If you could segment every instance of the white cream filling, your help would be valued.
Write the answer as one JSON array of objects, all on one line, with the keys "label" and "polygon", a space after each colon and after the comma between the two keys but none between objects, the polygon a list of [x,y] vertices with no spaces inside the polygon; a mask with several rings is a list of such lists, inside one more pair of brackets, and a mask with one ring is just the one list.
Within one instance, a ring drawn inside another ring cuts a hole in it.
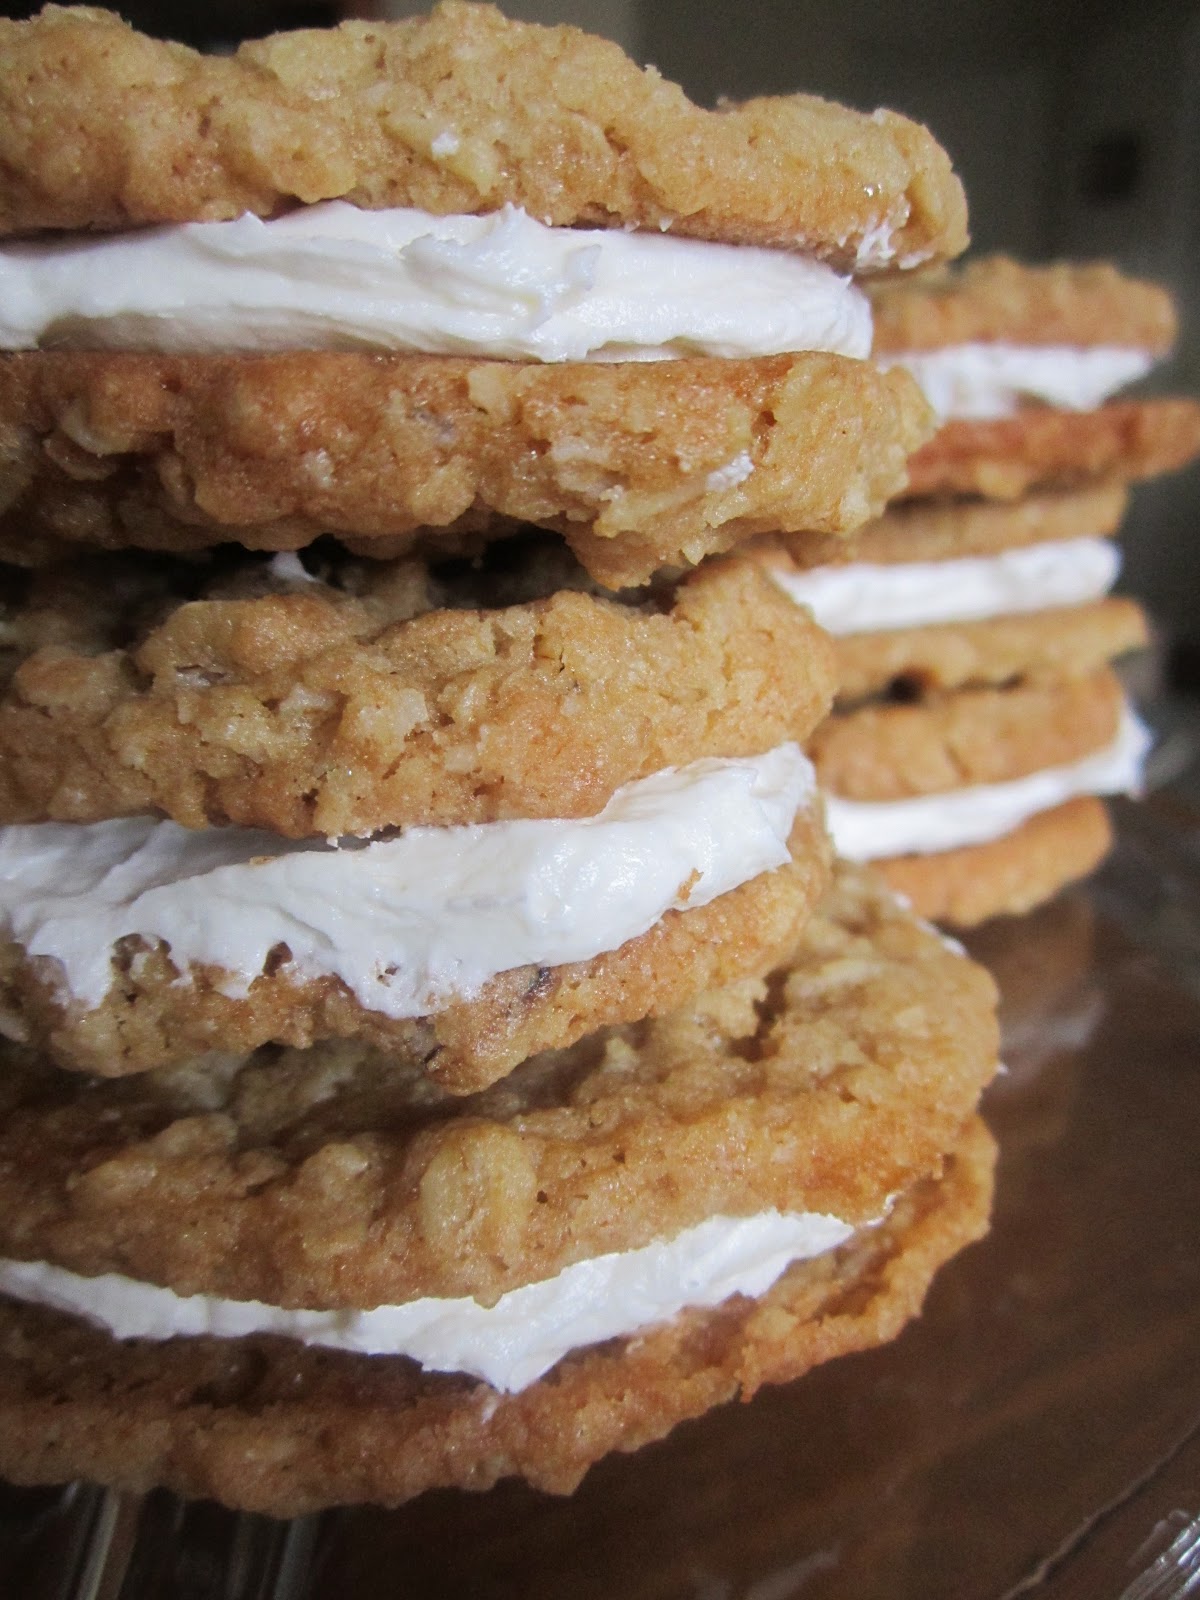
[{"label": "white cream filling", "polygon": [[577,820],[524,820],[458,827],[418,827],[379,841],[287,841],[262,831],[234,827],[192,831],[167,821],[139,818],[88,825],[48,823],[0,828],[0,935],[58,963],[66,996],[95,1007],[113,983],[112,948],[127,935],[167,943],[177,968],[216,967],[222,992],[241,996],[283,945],[289,954],[283,972],[298,981],[337,976],[365,1008],[395,1018],[423,1015],[457,998],[470,997],[499,972],[524,965],[555,966],[592,958],[646,932],[671,908],[700,906],[790,859],[787,841],[798,812],[815,800],[814,770],[797,745],[788,743],[755,758],[702,760],[619,788],[599,815]]},{"label": "white cream filling", "polygon": [[1152,352],[1126,347],[1015,346],[1003,343],[972,343],[933,350],[877,356],[880,367],[902,366],[912,374],[932,407],[944,421],[997,419],[1013,415],[1026,398],[1073,410],[1093,410],[1118,390],[1144,376],[1155,362]]},{"label": "white cream filling", "polygon": [[175,352],[367,348],[545,361],[662,359],[696,354],[740,358],[811,349],[865,358],[873,339],[869,301],[845,276],[798,252],[721,244],[646,233],[547,227],[513,206],[485,216],[438,217],[414,210],[369,211],[330,201],[265,222],[248,214],[232,222],[184,224],[104,236],[20,242],[0,250],[0,349],[23,349],[66,344]]},{"label": "white cream filling", "polygon": [[833,795],[826,795],[826,822],[839,855],[859,861],[911,854],[929,854],[1000,838],[1036,814],[1078,796],[1139,792],[1144,764],[1152,742],[1150,731],[1129,707],[1123,709],[1118,735],[1109,746],[1076,762],[1043,770],[1013,781],[885,802],[854,801]]},{"label": "white cream filling", "polygon": [[1089,536],[1003,551],[994,556],[892,564],[851,563],[797,571],[771,567],[771,578],[797,603],[808,607],[821,627],[836,635],[970,621],[1090,602],[1109,592],[1121,568],[1119,551],[1111,541]]},{"label": "white cream filling", "polygon": [[170,1290],[113,1274],[87,1278],[43,1262],[0,1261],[0,1292],[90,1320],[119,1340],[269,1334],[359,1354],[408,1356],[427,1370],[466,1372],[502,1391],[517,1392],[533,1382],[570,1351],[667,1322],[685,1308],[712,1308],[736,1293],[755,1298],[768,1291],[790,1264],[834,1250],[852,1236],[855,1228],[831,1214],[770,1212],[746,1218],[714,1217],[667,1240],[574,1263],[554,1277],[509,1291],[489,1308],[470,1298],[429,1298],[362,1311],[285,1310],[254,1301],[234,1301],[206,1295],[178,1296]]}]

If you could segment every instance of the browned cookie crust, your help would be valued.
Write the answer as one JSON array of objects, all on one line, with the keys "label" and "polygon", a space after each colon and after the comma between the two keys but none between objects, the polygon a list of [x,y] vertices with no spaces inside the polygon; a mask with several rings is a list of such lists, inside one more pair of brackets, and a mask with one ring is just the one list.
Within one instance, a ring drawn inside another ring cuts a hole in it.
[{"label": "browned cookie crust", "polygon": [[30,1039],[66,1066],[105,1077],[140,1072],[211,1050],[246,1051],[271,1041],[304,1047],[322,1039],[349,1038],[371,1042],[455,1093],[467,1093],[492,1083],[533,1052],[566,1046],[605,1023],[632,1020],[669,1011],[703,988],[766,972],[792,946],[828,880],[828,843],[816,811],[798,816],[790,840],[794,860],[698,907],[668,912],[648,931],[591,960],[544,967],[515,966],[487,982],[474,998],[456,1001],[424,1017],[396,1020],[368,1009],[335,977],[299,981],[290,974],[286,945],[241,996],[221,992],[224,973],[204,966],[178,971],[165,944],[123,939],[111,963],[113,984],[99,1007],[90,1008],[60,993],[58,963],[0,941],[0,1018],[9,1037]]},{"label": "browned cookie crust", "polygon": [[1118,597],[1078,606],[1054,608],[1026,615],[1003,616],[967,624],[945,624],[844,636],[835,641],[840,706],[893,687],[926,693],[1023,680],[1077,678],[1094,673],[1108,661],[1149,643],[1149,619],[1134,600]]},{"label": "browned cookie crust", "polygon": [[1117,532],[1127,508],[1128,494],[1121,484],[1100,484],[1068,492],[1034,494],[1010,503],[974,500],[915,500],[896,504],[849,539],[804,533],[756,542],[756,549],[783,551],[795,566],[806,569],[836,564],[861,563],[880,565],[939,561],[992,556],[1010,549],[1093,536],[1104,537]]},{"label": "browned cookie crust", "polygon": [[967,262],[961,269],[927,275],[910,283],[882,283],[873,294],[876,354],[928,350],[976,342],[1001,342],[1018,345],[1129,346],[1164,355],[1175,341],[1176,319],[1170,295],[1157,284],[1126,277],[1108,263],[1060,263],[1038,267],[1024,265],[1004,256]]},{"label": "browned cookie crust", "polygon": [[[544,28],[507,20],[491,7],[446,3],[428,18],[287,33],[243,45],[233,57],[206,56],[135,34],[110,12],[49,6],[31,23],[0,23],[0,232],[105,226],[277,214],[296,204],[340,197],[366,208],[413,206],[441,214],[492,211],[513,202],[547,223],[662,228],[700,237],[804,249],[851,267],[864,236],[889,228],[897,258],[955,255],[967,244],[965,200],[945,154],[924,128],[889,112],[868,116],[807,96],[757,100],[713,112],[693,106],[678,87],[631,63],[617,46],[568,27]],[[448,133],[457,147],[439,155]]]},{"label": "browned cookie crust", "polygon": [[1124,697],[1120,682],[1110,670],[1103,669],[1086,677],[930,694],[914,704],[873,704],[828,718],[810,741],[810,753],[824,790],[855,801],[887,801],[1015,780],[1041,770],[1077,761],[1110,743],[1117,734]]},{"label": "browned cookie crust", "polygon": [[88,1275],[112,1270],[175,1288],[290,1306],[363,1307],[427,1296],[473,1295],[487,1303],[506,1290],[552,1276],[574,1261],[668,1237],[715,1214],[747,1215],[771,1208],[831,1213],[858,1224],[880,1215],[888,1199],[937,1167],[995,1068],[997,1043],[992,979],[910,916],[871,872],[843,867],[836,887],[771,977],[709,992],[659,1021],[605,1029],[568,1050],[528,1060],[484,1094],[455,1103],[411,1060],[347,1046],[188,1063],[174,1070],[119,1082],[85,1082],[10,1044],[0,1071],[0,1255],[49,1260]]},{"label": "browned cookie crust", "polygon": [[717,1404],[800,1375],[827,1358],[890,1340],[918,1312],[932,1276],[943,1262],[987,1230],[995,1146],[975,1118],[936,1177],[924,1179],[899,1198],[887,1220],[830,1256],[795,1265],[758,1301],[735,1297],[714,1311],[687,1311],[665,1327],[568,1356],[549,1374],[519,1395],[505,1397],[470,1379],[423,1373],[403,1358],[356,1357],[260,1338],[118,1344],[80,1321],[0,1301],[0,1473],[19,1483],[55,1482],[81,1475],[138,1491],[164,1484],[179,1492],[286,1517],[353,1500],[394,1504],[439,1484],[484,1490],[503,1476],[520,1475],[544,1490],[569,1493],[593,1462],[613,1450],[631,1451]]},{"label": "browned cookie crust", "polygon": [[[756,532],[803,529],[841,534],[861,525],[904,486],[906,457],[932,432],[932,415],[907,373],[879,373],[870,363],[811,353],[741,361],[710,359],[648,363],[537,365],[456,358],[311,352],[265,357],[181,357],[79,352],[35,353],[0,358],[0,551],[12,560],[39,560],[57,543],[190,551],[232,539],[257,549],[298,549],[326,532],[350,536],[365,553],[398,554],[420,531],[456,536],[514,519],[561,531],[592,576],[611,587],[646,581],[659,566],[694,564]],[[737,484],[713,477],[745,456],[754,469]]]},{"label": "browned cookie crust", "polygon": [[919,914],[954,927],[967,928],[1004,913],[1021,914],[1046,901],[1067,884],[1090,873],[1111,849],[1112,831],[1106,806],[1094,797],[1080,797],[1037,815],[998,840],[934,854],[901,857],[875,862],[893,888],[905,895]]},{"label": "browned cookie crust", "polygon": [[1014,500],[1035,488],[1071,486],[1101,479],[1127,483],[1178,470],[1200,454],[1200,402],[1186,398],[1112,402],[1085,413],[1031,405],[1007,419],[988,421],[950,421],[910,459],[908,496],[977,494],[996,500]]},{"label": "browned cookie crust", "polygon": [[709,563],[677,584],[621,596],[598,596],[552,535],[498,545],[480,563],[369,563],[315,550],[309,564],[324,581],[289,580],[258,557],[203,562],[93,557],[28,577],[8,572],[8,592],[28,591],[2,622],[11,648],[0,651],[0,823],[96,820],[157,810],[192,828],[231,821],[291,836],[369,834],[385,827],[593,815],[626,782],[707,756],[746,756],[807,735],[827,709],[834,685],[832,650],[818,628],[752,563],[732,557]]}]

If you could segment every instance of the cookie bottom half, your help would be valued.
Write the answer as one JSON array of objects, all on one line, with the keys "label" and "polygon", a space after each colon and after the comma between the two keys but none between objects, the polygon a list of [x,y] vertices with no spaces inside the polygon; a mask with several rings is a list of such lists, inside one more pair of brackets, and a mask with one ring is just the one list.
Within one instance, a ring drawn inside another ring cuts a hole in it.
[{"label": "cookie bottom half", "polygon": [[896,857],[874,862],[892,888],[906,897],[921,916],[953,927],[968,928],[1001,914],[1022,914],[1052,898],[1065,885],[1090,874],[1105,857],[1112,845],[1112,827],[1104,802],[1086,795],[1037,814],[999,839],[933,854]]}]

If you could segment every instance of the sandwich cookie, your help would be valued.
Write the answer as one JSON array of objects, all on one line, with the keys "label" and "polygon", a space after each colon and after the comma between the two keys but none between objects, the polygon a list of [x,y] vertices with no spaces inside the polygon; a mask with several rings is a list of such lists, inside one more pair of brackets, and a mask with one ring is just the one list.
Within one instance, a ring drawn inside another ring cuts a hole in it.
[{"label": "sandwich cookie", "polygon": [[847,274],[908,267],[955,253],[965,244],[965,202],[945,155],[924,130],[887,112],[868,117],[799,95],[708,113],[609,45],[574,31],[510,23],[488,7],[446,3],[427,19],[279,35],[221,60],[141,37],[108,13],[52,9],[0,32],[7,81],[22,85],[1,143],[0,230],[19,237],[0,257],[0,346],[14,352],[0,378],[0,438],[8,468],[3,549],[15,560],[42,560],[59,540],[182,550],[231,538],[258,549],[295,549],[326,532],[388,542],[387,554],[431,529],[450,539],[527,520],[566,533],[591,573],[610,586],[644,582],[658,566],[692,564],[752,533],[777,528],[848,532],[903,487],[905,459],[932,425],[910,378],[869,370],[871,308]]},{"label": "sandwich cookie", "polygon": [[1113,539],[1126,509],[1126,491],[1116,486],[1034,495],[1009,504],[967,500],[909,502],[895,506],[848,542],[805,536],[764,542],[756,548],[778,584],[836,637],[839,704],[846,705],[879,693],[1008,684],[1019,678],[1082,677],[1148,640],[1146,617],[1135,601],[1107,594],[1119,572],[1120,556]]},{"label": "sandwich cookie", "polygon": [[0,907],[5,1027],[77,1067],[105,1075],[145,1069],[210,1049],[246,1050],[273,1039],[303,1046],[323,1037],[362,1037],[405,1053],[459,1091],[482,1087],[536,1050],[568,1044],[599,1025],[672,1008],[698,989],[766,970],[793,941],[826,881],[827,849],[810,766],[799,750],[832,698],[832,658],[824,635],[749,562],[729,558],[676,582],[626,596],[599,594],[553,540],[537,537],[497,546],[489,563],[371,565],[332,553],[307,568],[294,556],[75,568],[36,575],[8,630],[16,645],[0,721],[7,756],[0,836]]},{"label": "sandwich cookie", "polygon": [[393,1503],[438,1483],[480,1488],[514,1472],[545,1488],[567,1491],[602,1453],[635,1447],[716,1403],[892,1335],[917,1307],[936,1265],[986,1227],[992,1147],[972,1111],[996,1061],[992,981],[857,869],[845,870],[785,964],[768,979],[712,992],[664,1020],[606,1029],[564,1051],[534,1058],[485,1093],[454,1103],[413,1068],[358,1046],[323,1046],[185,1066],[108,1084],[88,1084],[16,1045],[0,1078],[8,1108],[0,1134],[0,1416],[0,1471],[24,1483],[84,1474],[134,1489],[158,1484],[281,1515],[357,1498]]},{"label": "sandwich cookie", "polygon": [[1013,500],[1037,487],[1063,487],[1101,480],[1130,482],[1180,468],[1200,453],[1200,404],[1181,398],[1115,401],[1110,397],[1144,375],[1169,352],[1177,330],[1170,296],[1156,285],[1124,277],[1107,264],[1028,267],[999,256],[970,264],[959,273],[931,274],[917,285],[882,288],[875,297],[875,356],[883,364],[912,372],[943,423],[938,433],[913,459],[908,492],[911,496],[961,494]]},{"label": "sandwich cookie", "polygon": [[815,757],[828,797],[828,820],[838,851],[852,859],[872,860],[923,915],[967,927],[1002,911],[1024,911],[1096,865],[1112,843],[1107,817],[1096,795],[1138,791],[1150,742],[1149,732],[1126,705],[1118,681],[1106,670],[1090,677],[934,694],[908,705],[869,706],[831,718],[815,736]]}]

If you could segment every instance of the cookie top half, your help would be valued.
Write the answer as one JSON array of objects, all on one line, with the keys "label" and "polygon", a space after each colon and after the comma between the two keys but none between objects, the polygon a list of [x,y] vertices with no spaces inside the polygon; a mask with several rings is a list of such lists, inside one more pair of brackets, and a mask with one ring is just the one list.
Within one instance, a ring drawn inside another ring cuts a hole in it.
[{"label": "cookie top half", "polygon": [[449,1],[426,18],[288,33],[245,45],[231,58],[215,58],[141,36],[105,10],[49,6],[32,22],[0,25],[2,77],[0,229],[11,234],[49,228],[120,228],[149,223],[275,215],[295,205],[340,198],[367,209],[412,205],[438,214],[490,212],[510,203],[554,224],[668,230],[700,238],[804,249],[847,269],[909,264],[956,254],[966,243],[966,204],[947,157],[926,130],[891,112],[862,115],[805,95],[762,99],[712,112],[699,108],[652,69],[640,69],[616,46],[568,27],[546,28],[508,21],[495,8]]},{"label": "cookie top half", "polygon": [[970,261],[958,269],[926,274],[911,282],[880,285],[873,295],[876,353],[935,349],[961,343],[1002,341],[1023,345],[1097,345],[1139,348],[1158,356],[1166,355],[1174,341],[1178,325],[1171,296],[1161,285],[1125,275],[1111,264],[1058,262],[1042,266],[1025,265],[1002,255]]}]

